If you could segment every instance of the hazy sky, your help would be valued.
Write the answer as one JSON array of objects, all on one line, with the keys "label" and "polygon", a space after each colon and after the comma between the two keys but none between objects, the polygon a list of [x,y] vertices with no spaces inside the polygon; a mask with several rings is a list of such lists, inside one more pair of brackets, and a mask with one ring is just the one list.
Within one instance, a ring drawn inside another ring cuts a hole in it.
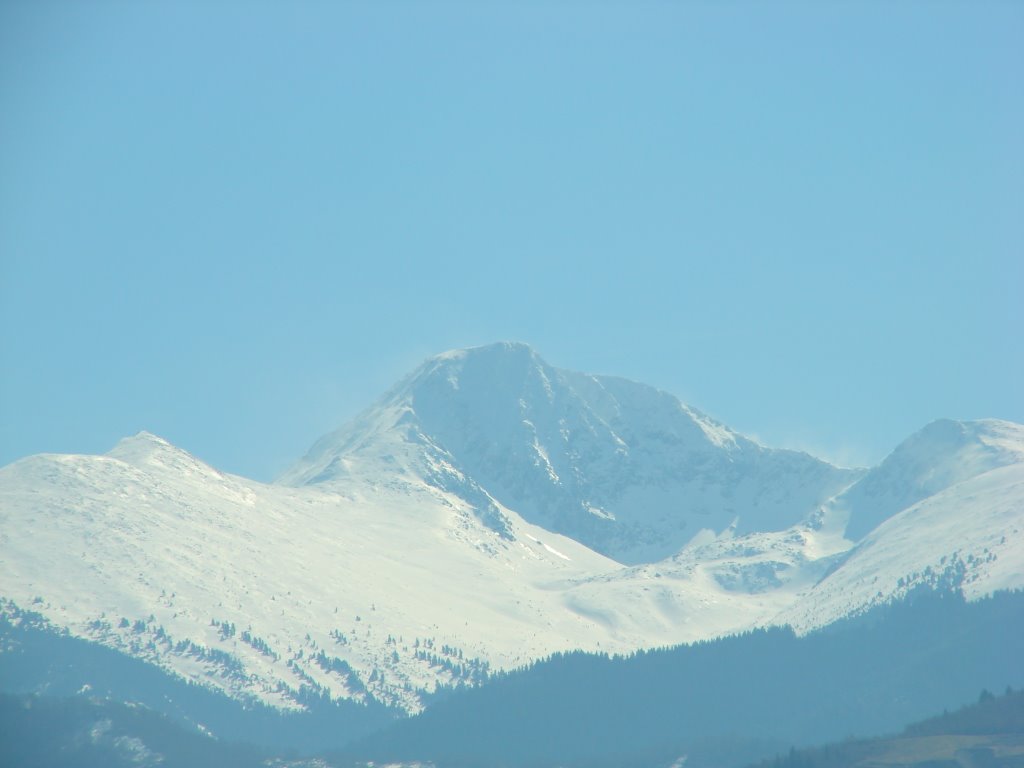
[{"label": "hazy sky", "polygon": [[846,463],[875,463],[903,438],[936,417],[1024,419],[1024,3],[772,3],[514,2],[502,3],[6,2],[0,4],[0,464],[40,451],[103,452],[125,435],[147,428],[225,470],[268,480],[431,353],[508,338],[530,342],[552,365],[625,376],[656,385],[767,444],[800,447]]}]

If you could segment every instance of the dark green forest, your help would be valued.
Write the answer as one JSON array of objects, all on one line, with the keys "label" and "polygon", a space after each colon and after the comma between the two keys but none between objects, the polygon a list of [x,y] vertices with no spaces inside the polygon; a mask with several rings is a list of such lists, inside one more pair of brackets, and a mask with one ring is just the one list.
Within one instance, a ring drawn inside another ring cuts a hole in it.
[{"label": "dark green forest", "polygon": [[193,729],[184,728],[162,715],[142,706],[80,697],[63,698],[0,694],[0,765],[21,768],[109,768],[158,765],[169,768],[254,768],[270,757],[269,753],[254,747],[224,744]]},{"label": "dark green forest", "polygon": [[[326,752],[326,765],[348,768],[399,761],[419,761],[441,767],[668,768],[685,756],[687,768],[848,768],[894,747],[895,741],[854,739],[901,732],[898,748],[921,744],[921,755],[940,754],[929,739],[951,733],[964,734],[949,758],[928,768],[1017,768],[1013,750],[997,740],[1024,731],[1021,694],[994,696],[988,692],[1024,685],[1024,593],[1005,593],[969,604],[953,594],[921,593],[912,599],[800,638],[788,629],[769,629],[714,641],[614,658],[580,653],[561,654],[524,670],[495,676],[479,688],[453,691],[436,700],[422,716],[395,721],[393,712],[325,703],[304,715],[285,715],[265,707],[245,706],[202,688],[178,681],[143,663],[82,641],[42,632],[26,620],[4,626],[0,662],[0,765],[62,768],[143,765],[184,768],[325,765],[309,758]],[[970,742],[970,733],[997,741]],[[88,682],[87,694],[73,696]]]},{"label": "dark green forest", "polygon": [[[0,765],[40,768],[120,768],[158,764],[166,768],[255,768],[259,766],[288,766],[292,768],[365,768],[366,764],[344,760],[298,759],[249,746],[224,744],[210,737],[185,729],[168,718],[143,707],[81,697],[61,698],[0,694]],[[792,749],[748,768],[866,768],[898,757],[907,768],[1024,768],[1024,691],[1007,690],[1001,697],[984,690],[975,704],[909,725],[900,735],[839,742],[801,750]],[[632,764],[656,768],[670,768],[667,761],[636,759]],[[497,760],[473,765],[501,765]]]},{"label": "dark green forest", "polygon": [[329,701],[319,697],[307,697],[305,713],[285,713],[256,701],[240,702],[214,690],[180,679],[150,664],[102,646],[50,630],[38,615],[25,610],[11,615],[0,615],[0,693],[45,693],[49,696],[66,697],[85,691],[95,699],[137,702],[190,728],[201,723],[207,731],[228,742],[247,742],[279,750],[297,750],[307,753],[340,747],[359,737],[380,729],[405,714],[372,701],[368,706],[348,701]]},{"label": "dark green forest", "polygon": [[798,638],[790,629],[768,629],[705,643],[614,658],[576,653],[557,656],[521,672],[505,675],[480,688],[456,692],[423,713],[364,740],[347,754],[357,758],[381,760],[427,760],[448,765],[570,766],[646,766],[688,755],[687,765],[739,766],[793,747],[895,731],[913,721],[971,701],[984,686],[994,690],[1024,683],[1024,593],[1003,594],[968,604],[958,594],[925,592],[912,599]]},{"label": "dark green forest", "polygon": [[804,750],[791,749],[789,753],[764,762],[756,768],[851,768],[898,762],[901,766],[925,768],[1024,768],[1024,691],[1013,691],[1009,687],[1002,696],[996,696],[987,690],[982,690],[977,703],[908,726],[901,734],[870,739],[849,740]]}]

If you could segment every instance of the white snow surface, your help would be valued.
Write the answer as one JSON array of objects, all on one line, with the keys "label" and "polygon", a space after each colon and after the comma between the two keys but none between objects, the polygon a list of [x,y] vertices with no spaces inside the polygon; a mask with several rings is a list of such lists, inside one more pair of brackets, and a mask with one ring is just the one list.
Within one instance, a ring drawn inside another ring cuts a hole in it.
[{"label": "white snow surface", "polygon": [[[936,422],[910,438],[871,472],[840,470],[803,454],[765,449],[658,391],[628,381],[553,370],[524,345],[498,345],[435,357],[347,427],[324,438],[276,485],[224,474],[148,432],[123,440],[105,456],[39,455],[0,468],[0,604],[39,612],[53,624],[243,699],[254,697],[280,707],[297,707],[303,685],[356,701],[370,697],[417,712],[423,695],[439,683],[472,682],[490,670],[514,668],[559,650],[582,649],[617,653],[700,640],[781,622],[805,632],[927,585],[960,589],[970,600],[1000,589],[1024,588],[1024,427],[1006,421]],[[854,543],[846,524],[881,518]]]},{"label": "white snow surface", "polygon": [[894,515],[872,531],[838,562],[828,575],[775,619],[804,632],[902,597],[915,588],[957,587],[967,599],[976,599],[998,591],[1024,588],[1024,463],[997,468],[956,483]]},{"label": "white snow surface", "polygon": [[619,378],[582,374],[551,367],[525,344],[501,343],[433,357],[351,423],[319,440],[307,456],[279,479],[282,484],[345,488],[355,479],[386,477],[399,468],[478,505],[485,497],[515,511],[530,522],[571,537],[620,562],[636,564],[671,556],[703,529],[721,530],[734,523],[740,532],[787,529],[860,477],[862,472],[839,468],[801,452],[764,448],[658,389]]},{"label": "white snow surface", "polygon": [[942,419],[933,422],[901,443],[886,459],[832,505],[831,514],[840,514],[848,519],[847,533],[851,539],[859,539],[897,512],[961,482],[996,468],[1024,462],[1024,425],[992,419],[964,422]]}]

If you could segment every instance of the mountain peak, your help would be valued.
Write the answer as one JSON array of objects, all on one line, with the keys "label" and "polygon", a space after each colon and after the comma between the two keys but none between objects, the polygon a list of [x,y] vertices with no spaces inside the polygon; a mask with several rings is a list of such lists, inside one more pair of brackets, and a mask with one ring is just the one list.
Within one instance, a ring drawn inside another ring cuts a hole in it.
[{"label": "mountain peak", "polygon": [[122,438],[105,456],[140,468],[166,470],[177,472],[185,471],[195,474],[212,477],[222,477],[221,473],[170,442],[154,434],[143,430],[131,436]]},{"label": "mountain peak", "polygon": [[958,421],[950,419],[938,419],[930,423],[900,443],[883,462],[879,469],[927,471],[927,478],[921,481],[928,485],[929,495],[962,480],[1001,466],[1024,461],[1024,426],[1010,422],[993,419],[970,421]]},{"label": "mountain peak", "polygon": [[961,421],[943,418],[931,422],[905,440],[894,450],[894,454],[903,453],[924,448],[937,452],[952,450],[971,444],[979,443],[1013,450],[1024,450],[1024,431],[1019,424],[995,419],[986,419],[970,421]]},{"label": "mountain peak", "polygon": [[529,345],[517,342],[500,343],[448,352],[430,359],[352,423],[320,440],[306,458],[280,479],[287,484],[345,484],[355,474],[370,478],[400,467],[413,485],[424,483],[458,496],[482,513],[494,515],[497,503],[548,530],[565,534],[623,562],[640,562],[672,555],[703,529],[722,530],[739,519],[740,530],[779,530],[795,523],[850,482],[850,474],[802,453],[765,449],[656,388],[620,378],[579,373],[549,366]]},{"label": "mountain peak", "polygon": [[108,456],[125,460],[129,457],[141,456],[163,451],[180,451],[168,441],[148,431],[143,430],[133,435],[122,438],[107,454]]},{"label": "mountain peak", "polygon": [[899,444],[880,465],[872,470],[846,494],[844,502],[851,510],[846,532],[847,538],[859,539],[893,514],[921,500],[959,483],[1004,466],[1024,462],[1024,426],[1011,422],[994,419],[967,421],[941,419],[931,422]]},{"label": "mountain peak", "polygon": [[545,368],[549,367],[531,347],[525,343],[505,341],[481,346],[451,350],[429,359],[410,377],[413,392],[423,388],[425,384],[440,377],[451,389],[460,389],[462,380],[465,376],[470,384],[490,390],[505,388],[509,384],[520,380],[537,367]]},{"label": "mountain peak", "polygon": [[453,349],[435,356],[430,360],[441,361],[457,360],[471,357],[485,357],[508,356],[534,358],[538,357],[536,351],[527,343],[516,341],[500,341],[471,347]]}]

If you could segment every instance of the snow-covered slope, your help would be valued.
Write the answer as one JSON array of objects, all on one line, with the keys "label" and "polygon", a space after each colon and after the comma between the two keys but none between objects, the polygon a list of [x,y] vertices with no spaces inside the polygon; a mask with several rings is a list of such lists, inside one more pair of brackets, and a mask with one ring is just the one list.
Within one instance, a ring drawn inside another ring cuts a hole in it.
[{"label": "snow-covered slope", "polygon": [[0,594],[18,605],[40,612],[56,624],[238,694],[252,694],[278,705],[293,705],[302,686],[315,684],[337,696],[361,698],[364,687],[378,699],[415,708],[417,690],[482,672],[487,664],[509,667],[565,647],[593,647],[601,639],[590,621],[564,609],[552,583],[616,569],[616,564],[572,541],[516,520],[507,539],[480,524],[461,500],[428,487],[360,488],[348,493],[269,486],[220,473],[152,435],[139,434],[103,456],[36,456],[0,469]]},{"label": "snow-covered slope", "polygon": [[353,479],[413,474],[441,489],[458,494],[501,528],[491,501],[497,501],[536,524],[571,537],[623,563],[649,562],[673,554],[702,530],[721,531],[735,524],[740,531],[785,530],[853,482],[860,473],[835,467],[801,452],[763,448],[660,390],[623,379],[570,372],[550,366],[525,344],[502,343],[444,354],[430,360],[349,425],[321,439],[305,459],[280,478],[284,484],[346,487]]},{"label": "snow-covered slope", "polygon": [[970,600],[1004,589],[1024,589],[1024,462],[987,471],[950,486],[887,519],[835,563],[829,574],[774,620],[802,630],[813,629],[901,597],[918,588],[958,589]]},{"label": "snow-covered slope", "polygon": [[[497,345],[434,357],[344,429],[325,437],[277,485],[222,474],[157,437],[142,432],[101,456],[39,455],[0,469],[0,598],[7,607],[37,611],[55,625],[236,695],[294,708],[312,694],[393,703],[414,712],[435,684],[479,681],[489,669],[512,668],[561,649],[624,651],[709,638],[781,621],[810,629],[901,595],[919,583],[953,585],[972,598],[1000,588],[1024,588],[1024,427],[1006,422],[936,422],[901,445],[881,466],[867,473],[841,470],[801,453],[763,448],[657,390],[631,382],[552,369],[524,345]],[[876,520],[881,524],[855,545],[844,532]]]},{"label": "snow-covered slope", "polygon": [[54,626],[116,648],[242,698],[254,697],[278,706],[296,707],[312,692],[359,700],[368,696],[415,711],[435,684],[480,681],[490,669],[511,669],[559,650],[581,649],[625,652],[726,634],[763,623],[795,597],[792,589],[766,594],[724,586],[706,573],[656,565],[626,568],[571,539],[525,522],[516,512],[497,506],[504,527],[496,531],[458,496],[403,476],[400,482],[355,485],[346,490],[268,485],[221,473],[151,434],[125,439],[104,456],[40,455],[0,468],[0,595],[13,606],[42,613]]},{"label": "snow-covered slope", "polygon": [[1010,422],[992,419],[964,422],[943,419],[933,422],[901,443],[885,460],[835,500],[829,512],[847,519],[846,535],[852,540],[858,540],[895,513],[950,487],[996,468],[1024,462],[1024,426]]}]

